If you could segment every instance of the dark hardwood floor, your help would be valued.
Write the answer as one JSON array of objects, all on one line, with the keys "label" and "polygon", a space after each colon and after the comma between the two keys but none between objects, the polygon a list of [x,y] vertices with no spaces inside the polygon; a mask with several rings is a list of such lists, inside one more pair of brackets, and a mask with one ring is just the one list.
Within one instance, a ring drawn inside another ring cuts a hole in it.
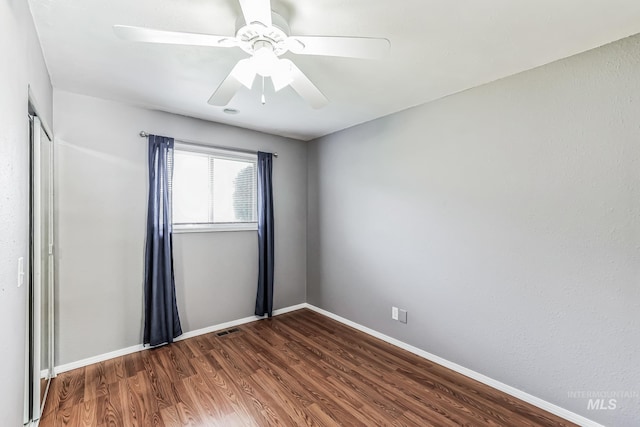
[{"label": "dark hardwood floor", "polygon": [[239,326],[237,332],[219,336],[215,333],[199,336],[156,349],[136,353],[64,373],[54,379],[40,426],[265,426],[523,426],[568,426],[573,424],[480,383],[311,311],[304,309],[273,318]]}]

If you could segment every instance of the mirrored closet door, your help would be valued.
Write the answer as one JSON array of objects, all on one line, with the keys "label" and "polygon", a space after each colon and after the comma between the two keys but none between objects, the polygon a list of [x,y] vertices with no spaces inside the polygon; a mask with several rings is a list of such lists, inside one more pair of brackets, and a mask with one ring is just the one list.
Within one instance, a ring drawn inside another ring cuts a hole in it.
[{"label": "mirrored closet door", "polygon": [[28,396],[25,396],[26,406],[25,416],[26,422],[39,419],[43,409],[50,381],[54,374],[53,330],[54,262],[54,208],[53,187],[54,151],[52,141],[37,116],[30,116],[31,156],[31,192],[30,211],[31,215],[30,230],[31,238],[29,299],[29,371],[27,375],[27,384]]}]

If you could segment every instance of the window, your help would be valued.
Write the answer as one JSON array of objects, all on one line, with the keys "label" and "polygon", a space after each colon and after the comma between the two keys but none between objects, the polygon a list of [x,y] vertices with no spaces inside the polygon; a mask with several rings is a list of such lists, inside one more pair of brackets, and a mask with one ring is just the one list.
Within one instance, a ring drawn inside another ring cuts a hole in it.
[{"label": "window", "polygon": [[257,204],[256,155],[194,146],[176,143],[174,149],[173,166],[174,170],[171,185],[173,201],[173,217],[174,231],[236,230],[257,230]]}]

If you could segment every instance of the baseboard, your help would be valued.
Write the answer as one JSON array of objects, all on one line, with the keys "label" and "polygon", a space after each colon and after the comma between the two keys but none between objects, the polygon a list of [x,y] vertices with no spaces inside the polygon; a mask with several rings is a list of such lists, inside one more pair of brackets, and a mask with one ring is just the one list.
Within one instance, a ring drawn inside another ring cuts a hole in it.
[{"label": "baseboard", "polygon": [[[98,355],[73,362],[56,366],[54,371],[57,374],[76,369],[100,362],[140,351],[149,349],[150,347],[139,344],[133,346]],[[258,316],[249,316],[244,318],[234,320],[187,332],[178,337],[175,341],[179,341],[212,332],[230,328],[258,320],[262,318]],[[308,304],[303,303],[272,311],[274,316],[284,314],[293,311],[308,307]]]},{"label": "baseboard", "polygon": [[[258,320],[264,317],[254,316],[251,316],[243,318],[219,324],[184,333],[174,341],[178,341],[209,333],[230,328]],[[279,309],[273,311],[273,316],[280,315],[307,307],[306,303],[300,304]]]},{"label": "baseboard", "polygon": [[54,368],[56,375],[65,372],[80,368],[107,360],[134,353],[149,348],[140,344],[102,354],[65,364],[59,365]]},{"label": "baseboard", "polygon": [[584,427],[604,427],[603,425],[520,390],[496,380],[435,355],[364,326],[325,310],[307,303],[302,306],[337,321],[393,345],[408,351],[430,361],[438,364],[489,386],[567,420]]}]

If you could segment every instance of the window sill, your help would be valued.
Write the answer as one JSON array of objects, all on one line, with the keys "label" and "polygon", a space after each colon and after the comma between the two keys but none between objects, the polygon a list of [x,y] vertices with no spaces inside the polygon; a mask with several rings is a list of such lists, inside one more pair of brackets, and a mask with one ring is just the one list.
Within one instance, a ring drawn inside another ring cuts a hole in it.
[{"label": "window sill", "polygon": [[192,224],[194,225],[181,224],[173,226],[173,233],[177,234],[188,233],[224,232],[235,231],[258,231],[257,223],[222,223],[218,224]]}]

